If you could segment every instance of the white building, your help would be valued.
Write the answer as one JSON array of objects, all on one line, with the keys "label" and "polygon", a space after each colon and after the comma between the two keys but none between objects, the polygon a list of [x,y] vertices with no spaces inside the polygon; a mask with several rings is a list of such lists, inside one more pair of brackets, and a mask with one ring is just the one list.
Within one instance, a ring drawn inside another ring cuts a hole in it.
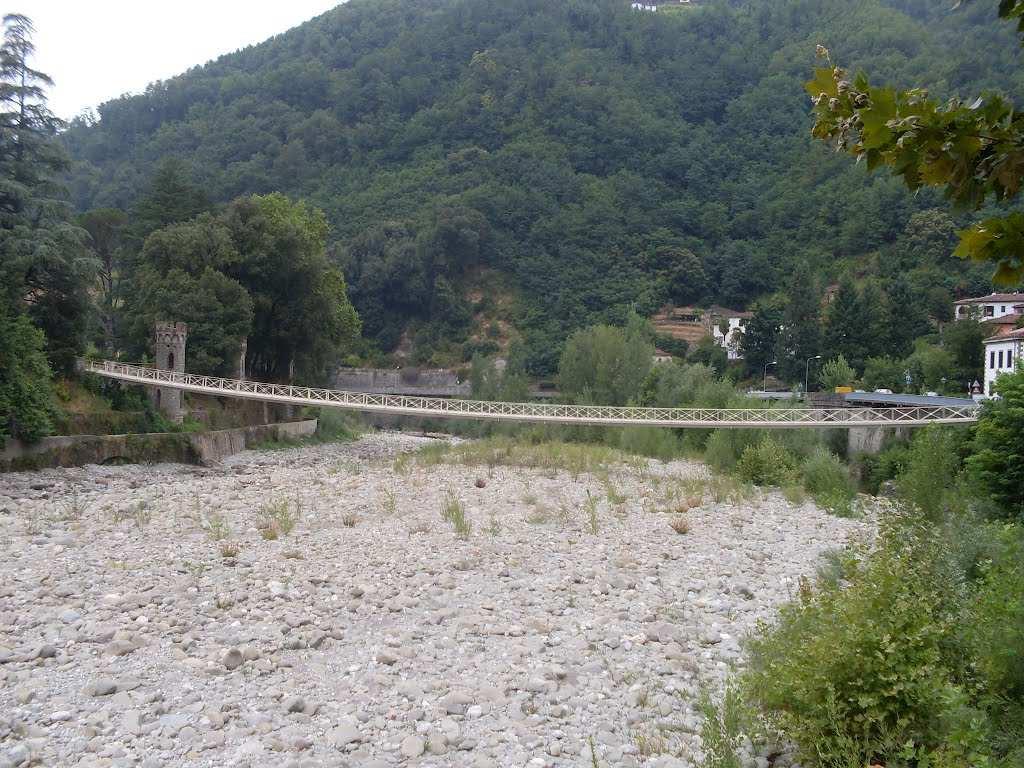
[{"label": "white building", "polygon": [[653,12],[657,12],[658,6],[655,4],[644,2],[632,2],[630,7],[634,10],[637,10]]},{"label": "white building", "polygon": [[954,303],[956,320],[972,318],[985,322],[1005,316],[1019,313],[1024,306],[1024,293],[994,293],[983,297],[962,299]]},{"label": "white building", "polygon": [[1014,371],[1020,362],[1024,353],[1024,327],[991,337],[984,341],[985,357],[984,395],[991,396],[995,394],[994,385],[997,378],[1002,374]]},{"label": "white building", "polygon": [[[745,328],[745,324],[752,314],[748,312],[736,312],[716,307],[721,325],[716,321],[712,326],[712,335],[716,343],[727,351],[729,361],[741,359],[740,344]],[[727,323],[727,327],[723,329],[722,325]]]}]

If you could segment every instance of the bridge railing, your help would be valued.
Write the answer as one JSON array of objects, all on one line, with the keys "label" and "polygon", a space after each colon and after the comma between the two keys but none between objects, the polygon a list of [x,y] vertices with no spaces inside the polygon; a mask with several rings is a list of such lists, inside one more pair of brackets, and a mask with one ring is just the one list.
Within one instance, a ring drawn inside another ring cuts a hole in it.
[{"label": "bridge railing", "polygon": [[911,426],[933,423],[968,423],[977,420],[978,406],[933,406],[866,408],[798,408],[790,407],[735,409],[701,408],[670,408],[483,401],[476,400],[353,392],[231,379],[178,372],[110,361],[83,360],[78,363],[82,370],[118,380],[222,396],[231,396],[303,405],[326,406],[373,412],[430,417],[616,425],[642,425],[674,427],[740,428]]}]

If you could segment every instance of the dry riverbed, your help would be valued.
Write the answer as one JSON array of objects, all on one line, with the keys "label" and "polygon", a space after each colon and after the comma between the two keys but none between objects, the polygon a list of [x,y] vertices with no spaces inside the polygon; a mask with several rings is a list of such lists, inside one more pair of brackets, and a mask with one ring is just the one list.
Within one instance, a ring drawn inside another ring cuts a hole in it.
[{"label": "dry riverbed", "polygon": [[[214,468],[171,466],[92,467],[0,475],[0,766],[398,766],[592,766],[591,742],[600,766],[689,766],[699,754],[697,699],[701,684],[717,686],[739,656],[741,636],[793,594],[800,576],[814,572],[820,555],[863,531],[865,526],[771,494],[740,497],[712,483],[699,463],[628,461],[587,473],[544,466],[491,466],[397,458],[435,440],[380,432],[350,443],[241,454]],[[461,538],[440,511],[459,517],[458,501],[471,529]],[[762,755],[750,754],[750,765],[768,765]]]}]

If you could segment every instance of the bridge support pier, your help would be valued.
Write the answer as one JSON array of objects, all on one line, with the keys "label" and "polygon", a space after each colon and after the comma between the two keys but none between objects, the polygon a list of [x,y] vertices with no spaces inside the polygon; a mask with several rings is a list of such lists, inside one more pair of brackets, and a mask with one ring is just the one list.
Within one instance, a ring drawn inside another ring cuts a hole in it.
[{"label": "bridge support pier", "polygon": [[[187,325],[183,323],[157,321],[154,326],[153,349],[156,368],[183,373],[185,364],[185,349],[187,337]],[[176,388],[156,387],[149,390],[150,400],[154,407],[175,423],[181,423],[184,418],[184,410],[182,404],[182,391]]]},{"label": "bridge support pier", "polygon": [[849,428],[848,433],[848,441],[847,448],[849,456],[857,453],[876,454],[880,453],[889,438],[903,438],[908,436],[910,428],[906,427],[871,426]]}]

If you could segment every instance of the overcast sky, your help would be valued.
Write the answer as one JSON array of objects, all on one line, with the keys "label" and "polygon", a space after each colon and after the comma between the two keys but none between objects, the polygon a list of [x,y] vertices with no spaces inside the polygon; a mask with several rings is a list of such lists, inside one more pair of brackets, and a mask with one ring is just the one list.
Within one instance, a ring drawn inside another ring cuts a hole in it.
[{"label": "overcast sky", "polygon": [[197,65],[287,30],[337,5],[340,0],[9,0],[3,13],[18,12],[30,17],[35,24],[36,68],[50,75],[56,83],[49,93],[50,109],[66,120],[89,108],[127,92],[140,93],[151,81],[169,78]]}]

